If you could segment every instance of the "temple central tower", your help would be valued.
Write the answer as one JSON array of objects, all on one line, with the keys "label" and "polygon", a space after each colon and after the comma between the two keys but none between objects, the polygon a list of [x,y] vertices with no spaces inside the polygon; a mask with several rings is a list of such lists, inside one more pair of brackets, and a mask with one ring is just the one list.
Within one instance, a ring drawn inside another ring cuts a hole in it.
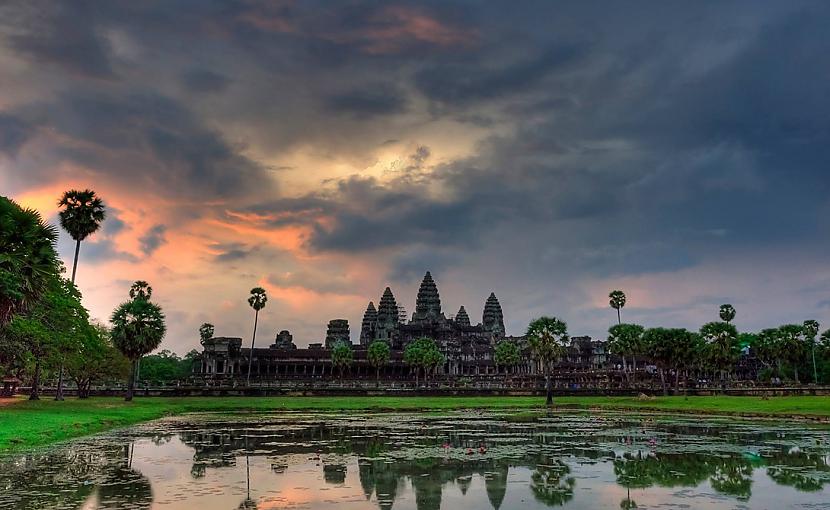
[{"label": "temple central tower", "polygon": [[420,285],[417,295],[415,312],[413,315],[413,322],[433,322],[441,318],[441,305],[440,298],[437,287],[429,271],[427,271]]}]

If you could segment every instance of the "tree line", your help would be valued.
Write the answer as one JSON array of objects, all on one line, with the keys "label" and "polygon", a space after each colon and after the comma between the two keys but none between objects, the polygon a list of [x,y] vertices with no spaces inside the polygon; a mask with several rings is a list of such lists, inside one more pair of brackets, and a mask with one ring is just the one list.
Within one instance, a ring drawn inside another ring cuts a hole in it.
[{"label": "tree line", "polygon": [[136,281],[129,290],[129,299],[113,310],[109,325],[93,321],[82,304],[80,292],[75,284],[81,243],[99,229],[106,216],[104,204],[93,190],[68,190],[58,200],[60,225],[76,241],[71,277],[65,278],[66,269],[57,255],[58,228],[47,223],[36,210],[22,207],[8,197],[0,197],[0,367],[6,376],[22,380],[28,375],[31,381],[30,399],[39,399],[41,381],[45,370],[57,378],[55,400],[63,400],[65,373],[74,380],[81,398],[88,397],[90,388],[95,383],[121,379],[128,374],[127,401],[132,398],[140,358],[158,348],[166,331],[164,314],[159,306],[151,301],[152,289],[145,281]]}]

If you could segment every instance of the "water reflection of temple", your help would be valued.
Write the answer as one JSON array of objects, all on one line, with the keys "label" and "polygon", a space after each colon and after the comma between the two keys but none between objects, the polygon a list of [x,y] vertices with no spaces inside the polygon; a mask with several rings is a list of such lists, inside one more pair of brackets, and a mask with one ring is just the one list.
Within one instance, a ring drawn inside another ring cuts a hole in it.
[{"label": "water reflection of temple", "polygon": [[[506,508],[510,490],[523,491],[540,504],[555,507],[586,497],[585,468],[598,465],[628,492],[619,507],[630,508],[653,488],[694,488],[705,484],[728,501],[746,502],[752,500],[753,486],[761,480],[802,492],[821,492],[830,481],[826,443],[811,438],[780,436],[780,432],[765,430],[736,432],[722,424],[666,423],[657,426],[635,421],[598,422],[557,420],[510,423],[494,418],[428,419],[396,415],[388,420],[361,420],[303,417],[249,423],[221,422],[171,424],[163,435],[150,436],[151,448],[164,449],[176,437],[192,450],[191,476],[199,478],[214,470],[228,472],[219,479],[237,479],[242,469],[248,490],[233,507],[248,509],[262,507],[261,488],[254,486],[251,471],[257,466],[260,480],[285,476],[298,466],[314,469],[323,485],[342,488],[359,479],[360,488],[352,487],[380,509],[389,509],[402,497],[413,497],[418,510],[438,509],[449,488],[456,488],[471,502],[478,496],[467,496],[470,486],[482,487],[492,509]],[[63,508],[149,508],[153,502],[152,481],[133,466],[130,438],[113,439],[0,460],[0,506],[20,509]],[[680,442],[671,450],[649,447],[641,434],[647,425],[655,432],[690,440],[688,449]],[[629,433],[641,435],[633,447]],[[760,449],[745,448],[751,444],[763,445]]]}]

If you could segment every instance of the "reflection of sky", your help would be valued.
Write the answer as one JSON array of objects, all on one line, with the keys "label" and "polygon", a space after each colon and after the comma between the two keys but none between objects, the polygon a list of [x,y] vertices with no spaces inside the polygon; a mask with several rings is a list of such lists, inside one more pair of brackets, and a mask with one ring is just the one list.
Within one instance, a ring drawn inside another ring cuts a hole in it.
[{"label": "reflection of sky", "polygon": [[[236,456],[236,465],[229,467],[208,467],[203,477],[194,479],[190,474],[194,451],[176,436],[158,446],[148,439],[136,440],[132,466],[150,480],[154,497],[153,508],[175,510],[213,510],[236,508],[246,497],[246,460],[244,456]],[[378,508],[376,493],[367,501],[359,479],[357,457],[350,455],[339,457],[328,454],[323,457],[329,464],[340,458],[347,467],[345,483],[339,484],[325,483],[322,463],[311,456],[294,455],[286,458],[275,455],[249,456],[251,496],[259,509],[278,509],[287,508],[367,510]],[[698,508],[725,509],[739,508],[776,510],[787,508],[822,508],[814,505],[830,499],[830,490],[810,493],[775,484],[767,475],[764,467],[753,471],[752,496],[746,503],[716,492],[707,480],[695,488],[688,487],[632,489],[629,496],[642,508]],[[626,498],[626,488],[617,485],[611,462],[578,463],[578,459],[566,456],[562,458],[571,468],[571,474],[576,480],[573,498],[565,506],[574,509],[618,509],[621,501]],[[441,508],[453,510],[475,510],[492,508],[486,492],[484,476],[474,473],[465,495],[454,481],[442,487]],[[530,490],[532,470],[526,467],[511,467],[507,479],[507,488],[501,509],[544,509],[546,505],[536,500]],[[398,491],[393,506],[394,510],[417,510],[415,495],[410,478],[398,481]],[[284,472],[275,473],[271,468],[273,463],[288,465]],[[94,497],[84,506],[84,510],[95,508]]]}]

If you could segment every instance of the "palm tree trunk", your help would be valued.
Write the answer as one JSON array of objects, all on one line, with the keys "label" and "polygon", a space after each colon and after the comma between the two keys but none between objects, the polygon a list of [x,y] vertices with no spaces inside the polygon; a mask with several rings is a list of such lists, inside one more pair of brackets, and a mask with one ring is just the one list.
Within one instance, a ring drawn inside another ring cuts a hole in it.
[{"label": "palm tree trunk", "polygon": [[811,351],[812,357],[812,364],[814,375],[813,383],[818,385],[817,371],[816,367],[815,354],[815,338],[812,343],[812,347]]},{"label": "palm tree trunk", "polygon": [[74,256],[73,267],[72,272],[71,281],[74,285],[76,274],[77,264],[79,256],[79,252],[81,241],[80,239],[76,241],[76,246]]},{"label": "palm tree trunk", "polygon": [[29,400],[39,400],[39,394],[40,376],[41,368],[40,361],[38,358],[35,365],[35,370],[32,382],[32,387],[30,393]]},{"label": "palm tree trunk", "polygon": [[132,360],[130,367],[130,372],[128,382],[128,386],[125,398],[125,401],[132,401],[134,392],[137,360]]},{"label": "palm tree trunk", "polygon": [[618,308],[616,309],[618,316],[618,324],[621,324],[621,315],[620,308]]},{"label": "palm tree trunk", "polygon": [[253,333],[251,346],[251,350],[249,356],[249,362],[247,374],[247,381],[246,385],[250,387],[250,381],[252,362],[256,332],[258,319],[258,311],[260,310],[255,310],[255,321]]},{"label": "palm tree trunk", "polygon": [[551,379],[550,374],[546,372],[545,376],[545,380],[546,402],[546,406],[551,407],[553,404],[553,391]]}]

